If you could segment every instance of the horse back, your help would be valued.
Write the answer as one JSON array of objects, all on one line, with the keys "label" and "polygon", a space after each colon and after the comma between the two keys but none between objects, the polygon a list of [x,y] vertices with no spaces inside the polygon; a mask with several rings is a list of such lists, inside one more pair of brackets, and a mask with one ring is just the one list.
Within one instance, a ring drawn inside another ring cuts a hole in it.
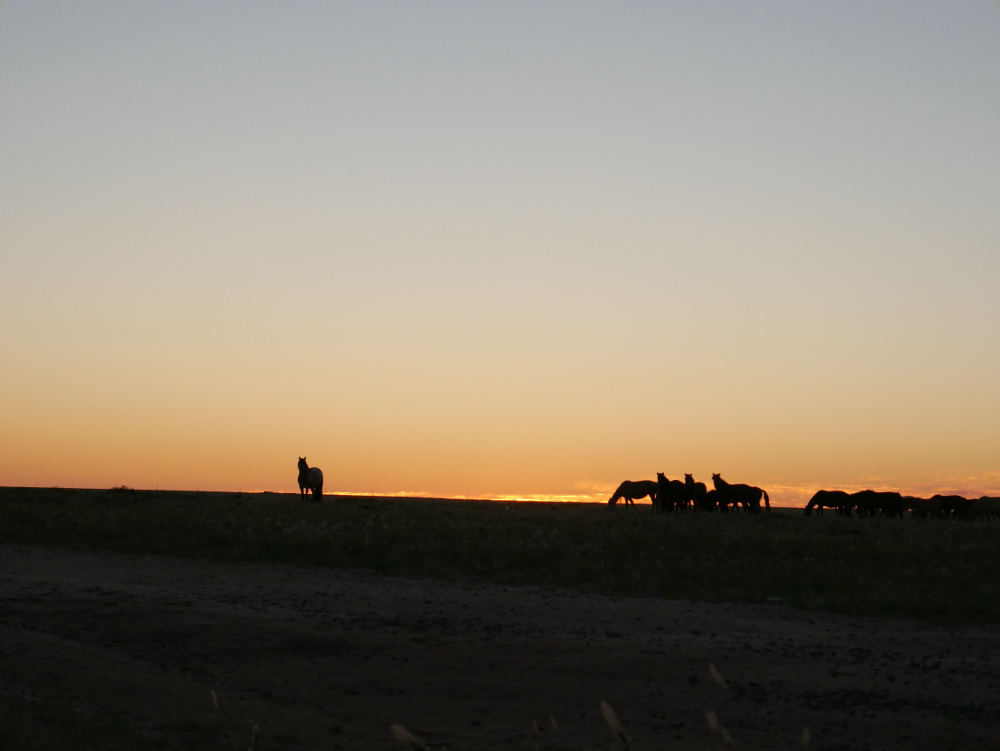
[{"label": "horse back", "polygon": [[316,467],[312,467],[301,470],[298,476],[298,483],[300,488],[309,489],[321,487],[323,482],[323,475],[321,470]]},{"label": "horse back", "polygon": [[643,494],[647,494],[651,492],[655,493],[658,488],[658,484],[656,481],[646,480],[640,481],[631,481],[633,491],[639,491]]}]

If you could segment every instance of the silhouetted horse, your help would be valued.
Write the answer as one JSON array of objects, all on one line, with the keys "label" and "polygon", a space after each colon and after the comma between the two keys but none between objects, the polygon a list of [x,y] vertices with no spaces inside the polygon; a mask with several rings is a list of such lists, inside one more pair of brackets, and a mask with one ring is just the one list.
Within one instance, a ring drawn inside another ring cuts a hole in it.
[{"label": "silhouetted horse", "polygon": [[814,508],[816,509],[818,514],[822,514],[824,508],[835,508],[838,515],[843,515],[850,516],[853,503],[850,494],[844,491],[835,491],[819,490],[814,495],[805,508],[804,515],[809,516]]},{"label": "silhouetted horse", "polygon": [[937,499],[941,500],[943,515],[947,518],[957,517],[964,518],[966,517],[972,505],[973,501],[962,496],[954,495],[950,495],[946,496],[938,494],[933,497],[932,500]]},{"label": "silhouetted horse", "polygon": [[687,499],[693,506],[696,510],[714,510],[714,503],[710,505],[707,499],[707,489],[705,484],[694,480],[693,475],[686,473],[684,483],[687,495]]},{"label": "silhouetted horse", "polygon": [[957,518],[967,518],[975,499],[971,499],[963,497],[961,501],[957,501],[954,506],[952,513],[953,516]]},{"label": "silhouetted horse", "polygon": [[705,509],[712,511],[719,510],[721,511],[725,509],[719,501],[719,496],[720,494],[714,490],[708,490],[704,501]]},{"label": "silhouetted horse", "polygon": [[656,482],[647,480],[639,481],[629,481],[627,480],[622,482],[608,501],[609,505],[615,505],[620,498],[627,503],[634,505],[634,500],[648,496],[655,507],[657,503],[657,491],[658,487]]},{"label": "silhouetted horse", "polygon": [[305,494],[307,490],[312,492],[314,497],[318,502],[322,495],[323,477],[322,471],[316,467],[311,468],[307,465],[305,456],[298,459],[298,482],[300,489],[300,496],[301,500],[305,500]]},{"label": "silhouetted horse", "polygon": [[889,517],[903,517],[903,498],[899,492],[881,492],[870,490],[863,490],[851,494],[854,506],[859,515],[867,515],[874,516],[879,515]]},{"label": "silhouetted horse", "polygon": [[746,511],[753,513],[760,513],[760,502],[763,497],[767,511],[770,512],[769,499],[768,494],[761,488],[744,484],[730,484],[721,478],[720,474],[714,473],[712,477],[714,486],[720,497],[720,506],[723,501],[727,504],[741,504]]},{"label": "silhouetted horse", "polygon": [[663,473],[657,472],[657,496],[654,506],[661,511],[671,512],[678,508],[683,508],[687,500],[687,492],[684,484],[677,480],[668,480]]},{"label": "silhouetted horse", "polygon": [[967,515],[968,519],[993,519],[1000,515],[1000,498],[984,496],[974,501],[973,501]]},{"label": "silhouetted horse", "polygon": [[945,514],[944,506],[939,495],[929,499],[909,496],[902,497],[903,509],[911,511],[911,516],[917,518],[943,518]]}]

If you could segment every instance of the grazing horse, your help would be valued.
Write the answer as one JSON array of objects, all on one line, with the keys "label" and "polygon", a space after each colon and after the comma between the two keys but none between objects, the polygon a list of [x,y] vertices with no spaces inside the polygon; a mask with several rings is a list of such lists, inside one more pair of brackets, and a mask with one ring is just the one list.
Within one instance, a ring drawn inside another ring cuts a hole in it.
[{"label": "grazing horse", "polygon": [[300,499],[304,501],[306,490],[311,491],[316,501],[319,501],[322,495],[323,477],[322,471],[316,467],[311,468],[307,465],[305,456],[298,459],[298,482],[300,489]]},{"label": "grazing horse", "polygon": [[657,483],[654,481],[642,480],[644,481],[632,481],[626,480],[620,484],[608,502],[609,505],[615,505],[619,499],[623,499],[627,503],[634,505],[634,500],[648,496],[655,507],[657,503]]},{"label": "grazing horse", "polygon": [[684,484],[677,480],[670,480],[661,472],[657,472],[657,496],[654,505],[658,510],[671,512],[678,508],[683,508],[687,498],[687,494]]},{"label": "grazing horse", "polygon": [[712,477],[714,486],[720,497],[720,502],[734,505],[739,504],[747,511],[753,513],[760,513],[760,502],[763,497],[768,512],[770,512],[769,498],[767,493],[761,488],[744,484],[730,484],[721,478],[720,474],[714,473]]},{"label": "grazing horse", "polygon": [[899,492],[882,492],[870,490],[862,490],[851,494],[854,506],[859,516],[865,515],[872,516],[879,515],[890,518],[898,517],[903,519],[903,498]]},{"label": "grazing horse", "polygon": [[972,504],[966,516],[970,519],[993,519],[1000,515],[1000,497],[991,497],[985,496],[975,500]]},{"label": "grazing horse", "polygon": [[944,506],[940,496],[935,496],[931,499],[908,496],[904,496],[902,499],[903,510],[911,510],[911,516],[915,518],[943,518],[945,514]]},{"label": "grazing horse", "polygon": [[941,501],[943,514],[946,518],[966,518],[973,501],[962,496],[954,495],[943,496],[939,494],[934,496],[931,500],[938,499]]},{"label": "grazing horse", "polygon": [[836,491],[818,490],[808,503],[804,511],[804,516],[809,516],[815,507],[818,514],[822,514],[824,508],[835,508],[838,515],[843,515],[850,516],[853,503],[850,494],[844,491]]}]

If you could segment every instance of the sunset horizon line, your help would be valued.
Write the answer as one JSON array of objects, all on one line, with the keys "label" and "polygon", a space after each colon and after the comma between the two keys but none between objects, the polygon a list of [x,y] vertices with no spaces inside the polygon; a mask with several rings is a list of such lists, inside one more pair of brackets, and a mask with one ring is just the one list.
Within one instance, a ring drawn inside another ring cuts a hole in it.
[{"label": "sunset horizon line", "polygon": [[[322,497],[339,498],[406,499],[425,500],[526,503],[606,504],[613,491],[613,486],[609,485],[609,491],[586,494],[561,494],[543,493],[451,494],[426,491],[351,491],[341,490],[324,492]],[[777,508],[803,508],[817,491],[825,490],[898,492],[905,497],[925,497],[957,495],[973,500],[989,496],[1000,496],[1000,486],[974,490],[970,488],[951,485],[927,485],[897,486],[873,483],[832,486],[794,486],[770,485],[768,490],[772,497],[771,506]],[[4,489],[18,489],[29,488],[59,490],[104,491],[122,490],[136,492],[164,492],[222,494],[230,493],[254,495],[299,495],[298,490],[284,486],[280,489],[273,487],[250,487],[220,488],[215,486],[173,487],[156,484],[152,487],[130,486],[125,483],[108,487],[50,485],[37,482],[33,485],[0,485]],[[638,505],[651,505],[649,501],[641,500]]]}]

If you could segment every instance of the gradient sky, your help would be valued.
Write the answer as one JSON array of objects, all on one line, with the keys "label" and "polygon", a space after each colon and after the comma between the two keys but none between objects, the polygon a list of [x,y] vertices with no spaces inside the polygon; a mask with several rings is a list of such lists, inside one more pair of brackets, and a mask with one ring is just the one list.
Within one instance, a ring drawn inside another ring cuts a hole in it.
[{"label": "gradient sky", "polygon": [[327,492],[424,493],[437,495],[606,497],[620,480],[713,473],[768,488],[779,503],[803,503],[817,487],[1000,493],[1000,3],[959,1],[546,3],[115,2],[6,0],[0,11],[0,485],[283,490],[294,488],[298,455],[325,470]]}]

